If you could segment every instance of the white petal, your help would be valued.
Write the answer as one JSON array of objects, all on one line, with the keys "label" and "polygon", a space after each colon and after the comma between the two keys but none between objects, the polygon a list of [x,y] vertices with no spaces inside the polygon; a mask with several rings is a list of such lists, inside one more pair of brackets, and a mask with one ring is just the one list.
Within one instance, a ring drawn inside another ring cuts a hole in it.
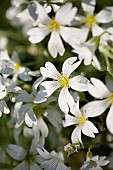
[{"label": "white petal", "polygon": [[37,89],[40,84],[45,78],[42,76],[40,77],[34,82],[32,86],[32,91],[33,89],[34,95],[36,93]]},{"label": "white petal", "polygon": [[9,143],[8,148],[6,148],[7,153],[14,159],[20,161],[22,161],[24,158],[25,160],[25,158],[27,154],[28,153],[24,150],[25,149],[20,146],[12,144],[10,144]]},{"label": "white petal", "polygon": [[17,97],[17,101],[20,102],[26,102],[26,103],[34,101],[33,100],[33,95],[28,93],[28,92],[24,90],[24,91],[21,92]]},{"label": "white petal", "polygon": [[38,121],[37,125],[39,128],[41,132],[43,137],[47,137],[48,135],[48,128],[46,124],[42,118],[40,118],[42,117],[38,118]]},{"label": "white petal", "polygon": [[68,114],[65,114],[65,121],[63,123],[64,128],[65,127],[73,125],[75,125],[75,117]]},{"label": "white petal", "polygon": [[77,117],[81,117],[82,116],[81,111],[79,108],[79,98],[77,96],[77,102],[73,103],[73,104],[70,109],[70,111],[73,115]]},{"label": "white petal", "polygon": [[67,27],[61,26],[60,30],[60,34],[64,41],[71,45],[75,44],[76,43],[83,42],[85,37],[84,34],[85,36],[84,30],[82,29],[77,28],[73,27]]},{"label": "white petal", "polygon": [[24,170],[29,170],[29,164],[25,161],[23,161],[14,168],[12,169],[15,170],[21,170],[19,169]]},{"label": "white petal", "polygon": [[77,59],[77,57],[71,57],[66,60],[65,61],[62,68],[63,75],[69,77],[72,72],[80,65],[81,61],[75,62]]},{"label": "white petal", "polygon": [[96,24],[94,24],[92,28],[92,32],[93,36],[98,36],[102,34],[104,31],[105,33],[105,30]]},{"label": "white petal", "polygon": [[65,5],[61,6],[59,10],[57,12],[55,16],[55,20],[57,21],[62,25],[69,25],[74,18],[77,11],[77,8],[76,7],[72,8],[72,4],[70,3],[66,3]]},{"label": "white petal", "polygon": [[2,116],[2,112],[0,110],[0,118]]},{"label": "white petal", "polygon": [[101,66],[99,61],[95,55],[93,55],[93,59],[92,64],[96,69],[101,70]]},{"label": "white petal", "polygon": [[106,124],[108,129],[110,132],[111,133],[113,134],[113,104],[112,104],[107,116],[106,120]]},{"label": "white petal", "polygon": [[[78,55],[79,60],[84,60],[84,64],[87,65],[91,64],[92,59],[93,57],[94,51],[92,46],[90,45],[85,44],[83,43],[84,44],[80,44],[77,46],[78,45],[74,46],[74,48],[73,52],[77,53]],[[85,50],[85,54],[84,52]]]},{"label": "white petal", "polygon": [[40,24],[47,25],[50,20],[49,16],[47,14],[47,8],[46,8],[39,3],[38,1],[34,1],[36,5],[36,11],[35,11],[37,15],[38,13],[38,18],[36,22],[38,24]]},{"label": "white petal", "polygon": [[56,168],[56,170],[69,170],[69,168],[64,164],[60,161]]},{"label": "white petal", "polygon": [[37,28],[39,27],[35,28],[31,28],[27,33],[30,37],[29,36],[29,41],[32,43],[38,43],[42,41],[49,33],[49,29],[47,27]]},{"label": "white petal", "polygon": [[35,124],[37,124],[37,120],[35,115],[34,114],[32,107],[31,109],[29,109],[25,115],[25,123],[30,127],[31,127]]},{"label": "white petal", "polygon": [[60,56],[64,56],[63,55],[65,51],[65,49],[62,41],[58,32],[54,31],[51,33],[50,39],[48,43],[48,48],[49,52],[53,58],[56,58],[59,53]]},{"label": "white petal", "polygon": [[58,79],[61,75],[60,74],[55,67],[51,62],[46,62],[45,67],[41,67],[40,70],[42,75],[45,77],[51,78],[55,80],[59,80]]},{"label": "white petal", "polygon": [[38,165],[34,162],[33,161],[31,165],[30,163],[30,170],[43,170],[38,166],[40,165]]},{"label": "white petal", "polygon": [[76,76],[70,79],[70,87],[75,90],[80,91],[87,91],[88,89],[89,80],[83,76],[79,75],[77,76]]},{"label": "white petal", "polygon": [[[26,81],[31,81],[32,79],[32,77],[27,73],[31,70],[26,67],[23,67],[22,73],[19,73],[18,76],[21,80]],[[22,67],[21,66],[19,72],[21,72]],[[23,70],[24,70],[24,71],[23,72]]]},{"label": "white petal", "polygon": [[36,95],[36,97],[34,99],[34,103],[41,103],[46,101],[48,99],[46,98],[48,94],[46,91],[39,91]]},{"label": "white petal", "polygon": [[0,60],[10,60],[10,58],[8,54],[8,51],[7,50],[4,50],[0,51]]},{"label": "white petal", "polygon": [[[3,110],[2,111],[3,113],[8,114],[10,113],[10,111],[5,101],[3,99],[2,104]],[[1,103],[0,102],[0,104],[1,104]]]},{"label": "white petal", "polygon": [[45,149],[43,147],[41,148],[37,148],[38,153],[44,158],[46,159],[50,159],[51,157],[50,158],[50,153]]},{"label": "white petal", "polygon": [[74,101],[74,100],[70,94],[68,90],[68,88],[63,88],[60,93],[58,99],[58,103],[60,108],[64,113],[68,113],[69,111],[69,107],[71,107],[73,105]]},{"label": "white petal", "polygon": [[88,14],[92,15],[94,13],[96,2],[95,0],[82,0],[82,3],[81,4],[84,11],[85,12]]},{"label": "white petal", "polygon": [[40,84],[46,88],[47,96],[51,96],[54,92],[56,90],[60,87],[60,84],[56,81],[45,81]]},{"label": "white petal", "polygon": [[94,138],[95,137],[94,133],[98,133],[98,129],[94,126],[92,122],[88,121],[86,121],[82,128],[82,133],[87,136]]},{"label": "white petal", "polygon": [[4,92],[0,92],[0,100],[4,98],[7,94],[5,91]]},{"label": "white petal", "polygon": [[62,123],[62,119],[61,115],[58,111],[54,110],[51,110],[50,109],[46,110],[47,112],[47,117],[49,121],[50,121],[53,126],[58,127],[60,126],[58,125]]},{"label": "white petal", "polygon": [[72,143],[76,143],[80,142],[82,144],[81,136],[81,132],[82,126],[77,126],[73,131],[71,137]]},{"label": "white petal", "polygon": [[96,15],[96,21],[100,23],[108,23],[113,21],[112,15],[112,11],[110,9],[106,8],[102,10]]},{"label": "white petal", "polygon": [[101,115],[103,113],[105,113],[103,112],[107,109],[110,104],[110,103],[108,99],[103,99],[105,100],[93,101],[88,103],[82,107],[83,112],[85,112],[85,116],[88,117],[95,117]]},{"label": "white petal", "polygon": [[110,91],[108,89],[102,81],[96,78],[91,78],[91,80],[92,84],[89,84],[88,87],[88,91],[92,96],[96,98],[100,98],[100,99],[108,97],[110,95]]}]

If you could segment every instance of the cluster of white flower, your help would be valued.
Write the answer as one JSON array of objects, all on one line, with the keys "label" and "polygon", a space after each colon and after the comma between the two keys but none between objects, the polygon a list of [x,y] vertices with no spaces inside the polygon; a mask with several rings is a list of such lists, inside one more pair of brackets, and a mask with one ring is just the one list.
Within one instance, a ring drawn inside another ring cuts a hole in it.
[{"label": "cluster of white flower", "polygon": [[[13,136],[6,148],[4,161],[7,161],[13,170],[61,170],[72,170],[73,166],[70,161],[70,156],[76,155],[85,148],[84,154],[87,155],[79,166],[80,170],[102,170],[101,166],[108,166],[110,161],[105,160],[106,156],[93,155],[90,149],[102,144],[101,133],[104,131],[113,135],[113,71],[112,67],[113,63],[113,6],[108,6],[101,10],[96,10],[96,0],[82,0],[80,10],[69,1],[59,0],[40,1],[12,0],[10,8],[6,12],[6,17],[10,20],[10,24],[14,26],[22,27],[23,35],[29,45],[34,50],[38,49],[40,51],[40,44],[44,41],[44,46],[43,51],[41,48],[42,55],[46,53],[42,63],[46,64],[38,67],[39,69],[35,71],[30,68],[20,60],[18,52],[14,49],[10,54],[7,47],[10,41],[5,37],[0,37],[0,119],[5,119],[5,128],[9,129],[13,128]],[[67,140],[62,134],[63,129],[69,137]],[[8,114],[8,119],[3,115]],[[0,163],[4,162],[0,157]],[[4,153],[1,148],[1,155]],[[92,68],[93,72],[89,73]],[[77,169],[76,165],[73,169]]]}]

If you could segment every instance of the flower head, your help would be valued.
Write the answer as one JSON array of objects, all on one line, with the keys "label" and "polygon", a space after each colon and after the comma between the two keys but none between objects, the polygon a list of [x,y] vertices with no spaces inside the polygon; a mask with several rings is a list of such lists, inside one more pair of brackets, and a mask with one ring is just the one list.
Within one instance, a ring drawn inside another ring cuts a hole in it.
[{"label": "flower head", "polygon": [[45,67],[41,67],[40,72],[41,70],[41,74],[46,78],[50,78],[54,80],[50,81],[45,81],[40,84],[43,86],[44,86],[49,97],[50,96],[51,96],[55,90],[59,89],[61,90],[59,95],[58,100],[59,106],[64,113],[68,113],[69,109],[69,107],[74,101],[71,95],[68,90],[70,88],[74,89],[72,90],[83,91],[87,91],[87,84],[89,83],[88,79],[83,76],[79,75],[71,78],[71,73],[80,65],[81,61],[77,61],[76,63],[77,58],[75,57],[70,57],[72,58],[68,58],[64,63],[62,69],[62,73],[60,74],[55,67],[51,62],[46,62]]}]

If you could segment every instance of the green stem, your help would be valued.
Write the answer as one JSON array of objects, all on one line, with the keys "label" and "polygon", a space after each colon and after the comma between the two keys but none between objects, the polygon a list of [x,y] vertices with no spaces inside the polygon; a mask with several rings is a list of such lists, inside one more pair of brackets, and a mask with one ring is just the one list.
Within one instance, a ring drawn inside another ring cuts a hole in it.
[{"label": "green stem", "polygon": [[9,143],[10,143],[10,138],[9,127],[7,126],[6,115],[5,114],[3,115],[4,125],[6,133]]}]

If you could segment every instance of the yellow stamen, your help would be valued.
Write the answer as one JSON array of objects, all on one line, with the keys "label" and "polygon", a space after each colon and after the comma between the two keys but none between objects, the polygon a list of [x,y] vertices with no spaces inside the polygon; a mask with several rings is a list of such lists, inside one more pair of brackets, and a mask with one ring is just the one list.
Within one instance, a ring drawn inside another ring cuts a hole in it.
[{"label": "yellow stamen", "polygon": [[113,104],[113,92],[108,98],[111,104],[112,102]]},{"label": "yellow stamen", "polygon": [[62,76],[59,80],[59,84],[60,84],[62,88],[67,87],[68,89],[70,81],[68,77],[64,76]]},{"label": "yellow stamen", "polygon": [[16,71],[18,71],[21,66],[19,66],[21,65],[17,63],[14,68],[15,68]]},{"label": "yellow stamen", "polygon": [[53,19],[52,19],[49,24],[49,27],[50,31],[57,31],[57,33],[60,29],[60,24],[56,21]]},{"label": "yellow stamen", "polygon": [[80,120],[79,124],[82,125],[86,122],[87,119],[83,116],[80,118]]},{"label": "yellow stamen", "polygon": [[85,22],[87,26],[88,25],[90,27],[91,27],[96,23],[96,19],[95,16],[91,15],[87,15],[89,16],[86,16]]}]

